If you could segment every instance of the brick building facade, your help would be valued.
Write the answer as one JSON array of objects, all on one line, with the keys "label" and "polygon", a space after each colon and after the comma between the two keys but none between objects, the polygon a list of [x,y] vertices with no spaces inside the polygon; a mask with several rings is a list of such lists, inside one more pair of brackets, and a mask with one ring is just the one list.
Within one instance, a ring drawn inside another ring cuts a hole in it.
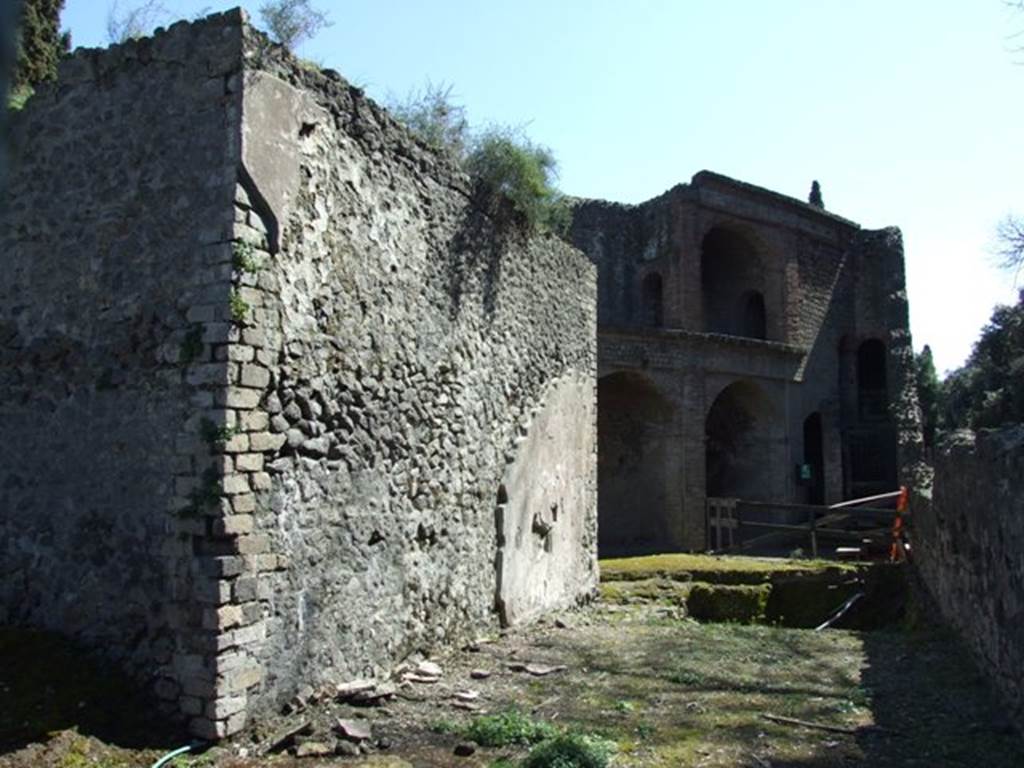
[{"label": "brick building facade", "polygon": [[705,501],[710,495],[773,502],[829,503],[895,487],[916,441],[913,413],[908,412],[910,347],[901,234],[895,229],[872,231],[815,206],[706,171],[656,198],[636,206],[589,200],[576,206],[572,241],[598,265],[599,417],[599,537],[602,554],[702,548],[706,545]]}]

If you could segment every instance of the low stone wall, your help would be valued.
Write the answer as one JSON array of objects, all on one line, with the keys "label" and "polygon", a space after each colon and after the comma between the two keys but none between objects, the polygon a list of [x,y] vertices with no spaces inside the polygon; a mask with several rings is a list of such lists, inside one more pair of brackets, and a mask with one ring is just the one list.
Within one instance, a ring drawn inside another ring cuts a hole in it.
[{"label": "low stone wall", "polygon": [[976,656],[980,666],[1011,707],[1018,727],[1024,727],[1024,425],[998,431],[958,432],[946,436],[935,449],[935,476],[932,496],[918,495],[913,504],[914,559],[923,581],[946,620],[959,632]]}]

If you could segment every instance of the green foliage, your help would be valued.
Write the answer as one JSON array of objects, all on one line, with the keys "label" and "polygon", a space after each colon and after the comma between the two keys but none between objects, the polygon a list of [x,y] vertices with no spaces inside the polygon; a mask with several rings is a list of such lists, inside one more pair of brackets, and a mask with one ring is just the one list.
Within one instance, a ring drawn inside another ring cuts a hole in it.
[{"label": "green foliage", "polygon": [[20,111],[31,97],[34,93],[34,88],[28,84],[12,89],[8,96],[8,109],[12,111]]},{"label": "green foliage", "polygon": [[571,211],[565,198],[554,185],[557,174],[557,164],[551,150],[533,143],[517,130],[505,127],[490,127],[476,138],[465,162],[466,168],[485,195],[507,200],[515,211],[523,217],[530,230],[566,233],[571,222]]},{"label": "green foliage", "polygon": [[242,297],[237,290],[233,290],[229,297],[229,310],[232,321],[238,324],[244,324],[248,317],[251,307]]},{"label": "green foliage", "polygon": [[17,59],[12,85],[15,92],[25,93],[25,88],[55,78],[59,59],[70,48],[70,36],[68,32],[61,33],[59,29],[60,16],[65,0],[23,0],[18,36]]},{"label": "green foliage", "polygon": [[256,253],[255,245],[247,241],[239,241],[233,244],[232,255],[232,264],[235,270],[244,273],[253,273],[257,272],[263,267]]},{"label": "green foliage", "polygon": [[389,98],[388,109],[392,115],[435,149],[446,150],[461,162],[464,158],[469,139],[469,126],[465,116],[465,109],[452,100],[452,86],[443,83],[435,85],[428,80],[422,89],[412,91],[403,102]]},{"label": "green foliage", "polygon": [[220,477],[215,467],[208,467],[202,474],[199,486],[189,493],[189,504],[178,513],[184,518],[192,518],[197,517],[205,510],[213,508],[221,497]]},{"label": "green foliage", "polygon": [[308,0],[268,0],[259,9],[260,16],[270,35],[274,40],[290,50],[294,49],[317,34],[323,29],[332,25],[327,14],[314,8]]},{"label": "green foliage", "polygon": [[446,718],[432,722],[429,727],[432,732],[439,734],[446,734],[461,733],[461,726],[454,720]]},{"label": "green foliage", "polygon": [[394,116],[434,148],[448,152],[459,161],[473,180],[483,200],[490,203],[492,212],[498,212],[503,200],[523,219],[528,230],[535,232],[549,231],[564,235],[571,224],[571,210],[567,200],[556,187],[557,164],[550,150],[529,140],[520,129],[503,126],[492,126],[476,134],[470,130],[463,107],[452,100],[452,86],[443,84],[435,85],[428,81],[421,90],[412,92],[404,101],[390,100],[389,109]]},{"label": "green foliage", "polygon": [[808,199],[808,203],[812,206],[823,209],[825,208],[819,182],[815,179],[812,184]]},{"label": "green foliage", "polygon": [[523,768],[606,768],[615,750],[614,743],[596,737],[577,733],[566,733],[545,741],[532,749],[522,764]]},{"label": "green foliage", "polygon": [[939,425],[947,429],[964,428],[989,428],[1024,422],[1024,290],[1021,290],[1016,306],[997,306],[982,333],[965,365],[947,376],[940,389]]},{"label": "green foliage", "polygon": [[222,445],[227,442],[238,433],[237,427],[224,425],[219,426],[209,419],[203,418],[200,423],[200,434],[203,440],[211,446]]},{"label": "green foliage", "polygon": [[760,622],[764,620],[771,588],[770,584],[754,585],[720,585],[696,583],[691,590],[687,602],[689,614],[698,620],[718,622],[731,621],[746,623]]},{"label": "green foliage", "polygon": [[922,415],[925,448],[931,448],[934,443],[934,438],[938,420],[940,384],[937,375],[930,346],[925,345],[921,353],[915,356],[915,381],[919,404]]},{"label": "green foliage", "polygon": [[476,717],[463,732],[464,736],[482,746],[489,747],[503,747],[515,745],[530,745],[554,737],[558,731],[549,724],[533,720],[527,716],[515,710],[510,710],[499,714]]}]

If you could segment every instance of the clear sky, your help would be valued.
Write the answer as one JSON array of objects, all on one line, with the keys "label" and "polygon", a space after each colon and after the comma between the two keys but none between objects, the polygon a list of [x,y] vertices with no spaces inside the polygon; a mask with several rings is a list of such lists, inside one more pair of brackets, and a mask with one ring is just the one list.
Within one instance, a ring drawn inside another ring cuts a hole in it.
[{"label": "clear sky", "polygon": [[[508,3],[491,0],[313,0],[335,23],[298,52],[337,70],[378,98],[407,93],[427,80],[452,84],[472,123],[523,123],[532,139],[553,149],[561,165],[561,186],[568,194],[639,203],[706,168],[805,200],[812,179],[820,180],[827,208],[866,227],[901,226],[905,241],[914,346],[932,345],[939,374],[962,363],[995,304],[1016,300],[1012,276],[995,271],[991,254],[996,223],[1009,212],[1024,213],[1024,51],[1014,54],[1014,31],[1024,30],[1024,14],[1015,15],[1002,0],[520,0]],[[63,20],[76,45],[104,45],[108,1],[67,0]],[[170,20],[240,4],[207,0],[163,0]],[[259,1],[243,3],[259,22]]]}]

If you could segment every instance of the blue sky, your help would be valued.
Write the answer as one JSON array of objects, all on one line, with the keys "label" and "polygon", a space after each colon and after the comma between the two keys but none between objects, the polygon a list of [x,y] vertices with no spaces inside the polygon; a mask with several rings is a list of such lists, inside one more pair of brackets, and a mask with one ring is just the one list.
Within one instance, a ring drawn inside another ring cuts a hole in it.
[{"label": "blue sky", "polygon": [[[561,166],[561,187],[569,194],[631,202],[646,200],[706,168],[803,199],[813,178],[821,181],[826,207],[867,227],[901,226],[905,241],[914,346],[932,345],[940,373],[961,364],[995,304],[1015,301],[1013,277],[991,267],[994,226],[1009,212],[1024,213],[1024,156],[1019,147],[1024,130],[1024,52],[1014,55],[1012,33],[1024,29],[1024,14],[1016,15],[1000,0],[534,0],[434,0],[313,0],[335,23],[298,52],[337,70],[376,97],[406,93],[426,80],[450,83],[473,123],[523,123],[532,139],[553,148]],[[76,45],[105,45],[106,1],[67,0],[63,20]],[[169,20],[239,4],[206,0],[164,0]],[[259,2],[242,3],[258,19]]]}]

